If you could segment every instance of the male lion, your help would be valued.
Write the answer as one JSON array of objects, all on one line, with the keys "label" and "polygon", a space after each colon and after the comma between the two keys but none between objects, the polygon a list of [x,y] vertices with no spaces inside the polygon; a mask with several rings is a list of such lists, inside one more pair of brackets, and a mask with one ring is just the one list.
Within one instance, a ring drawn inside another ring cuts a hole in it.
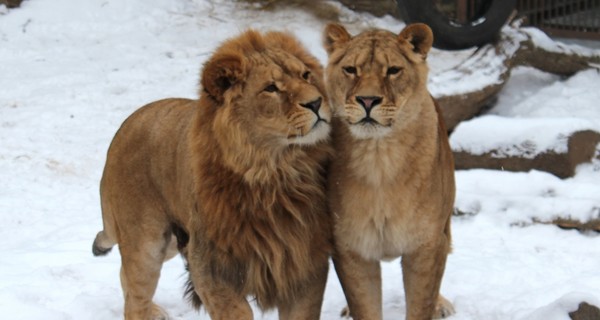
[{"label": "male lion", "polygon": [[161,100],[142,107],[127,119],[117,133],[110,147],[100,187],[104,229],[97,235],[93,247],[94,255],[106,254],[115,243],[119,245],[122,261],[121,280],[125,301],[125,319],[166,319],[167,314],[152,302],[163,261],[173,256],[175,245],[187,260],[196,303],[203,303],[212,319],[252,319],[253,315],[246,297],[251,295],[262,309],[278,308],[280,319],[319,319],[332,245],[331,225],[325,194],[325,167],[331,154],[328,140],[331,114],[324,88],[322,67],[292,35],[276,32],[261,34],[255,31],[249,31],[222,44],[205,65],[201,76],[200,100],[173,99]]},{"label": "male lion", "polygon": [[351,316],[355,319],[382,319],[380,261],[401,257],[407,308],[407,319],[428,319],[446,316],[454,312],[451,304],[438,293],[450,245],[450,222],[455,192],[453,160],[443,122],[435,104],[426,87],[428,68],[425,60],[433,39],[431,30],[424,24],[410,25],[397,35],[384,30],[372,29],[353,37],[341,25],[331,24],[325,28],[324,44],[329,56],[326,83],[334,111],[333,142],[336,152],[330,172],[331,208],[334,219],[334,263],[348,302]]}]

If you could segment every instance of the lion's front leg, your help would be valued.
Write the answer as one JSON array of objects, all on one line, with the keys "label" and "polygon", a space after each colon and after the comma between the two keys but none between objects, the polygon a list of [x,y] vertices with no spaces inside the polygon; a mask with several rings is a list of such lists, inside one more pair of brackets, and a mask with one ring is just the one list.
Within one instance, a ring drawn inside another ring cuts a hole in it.
[{"label": "lion's front leg", "polygon": [[445,298],[440,294],[439,295],[435,306],[434,313],[432,319],[443,319],[452,315],[456,313],[456,312],[452,303]]},{"label": "lion's front leg", "polygon": [[348,307],[350,314],[354,320],[375,320],[382,319],[381,269],[379,261],[366,260],[357,254],[337,248],[336,252],[333,256],[333,263],[348,303]]},{"label": "lion's front leg", "polygon": [[429,320],[437,316],[447,316],[453,312],[452,305],[438,293],[439,291],[449,249],[449,240],[443,235],[437,242],[428,244],[421,247],[413,253],[403,255],[402,260],[403,278],[406,297],[407,309],[407,320]]},{"label": "lion's front leg", "polygon": [[308,287],[304,289],[301,296],[292,301],[278,304],[279,318],[281,320],[303,320],[308,319],[315,320],[320,318],[320,316],[323,299],[328,273],[328,265],[325,265],[318,273],[316,278],[308,283]]},{"label": "lion's front leg", "polygon": [[211,277],[210,275],[194,267],[190,260],[190,273],[194,288],[207,312],[212,320],[228,320],[232,319],[249,320],[253,320],[253,314],[250,306],[245,297],[229,285]]},{"label": "lion's front leg", "polygon": [[241,320],[253,320],[253,312],[244,294],[238,290],[231,284],[212,272],[210,268],[219,268],[219,266],[208,266],[207,261],[209,258],[204,242],[199,231],[190,233],[190,240],[187,251],[188,265],[191,282],[195,291],[212,320],[228,320],[232,319]]}]

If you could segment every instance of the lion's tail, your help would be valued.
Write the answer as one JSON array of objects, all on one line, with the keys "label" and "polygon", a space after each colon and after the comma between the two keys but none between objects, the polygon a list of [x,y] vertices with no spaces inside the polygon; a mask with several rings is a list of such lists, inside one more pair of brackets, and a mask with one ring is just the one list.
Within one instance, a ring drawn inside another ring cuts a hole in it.
[{"label": "lion's tail", "polygon": [[92,251],[95,256],[102,256],[108,254],[116,243],[117,242],[104,231],[100,231],[96,236],[92,246]]},{"label": "lion's tail", "polygon": [[192,305],[196,310],[200,309],[202,305],[202,302],[198,294],[196,293],[194,285],[189,274],[189,265],[185,265],[188,272],[188,282],[187,280],[184,296]]}]

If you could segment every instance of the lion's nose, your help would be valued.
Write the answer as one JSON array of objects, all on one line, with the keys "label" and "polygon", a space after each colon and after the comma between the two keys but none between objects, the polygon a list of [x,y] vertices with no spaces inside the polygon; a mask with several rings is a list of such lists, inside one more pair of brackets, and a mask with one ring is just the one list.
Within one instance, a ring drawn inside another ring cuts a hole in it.
[{"label": "lion's nose", "polygon": [[300,104],[301,106],[309,109],[316,113],[318,113],[319,110],[321,105],[322,99],[320,96],[319,98],[313,101],[306,103],[302,103]]},{"label": "lion's nose", "polygon": [[356,96],[355,98],[358,103],[367,111],[369,111],[374,107],[381,103],[382,101],[382,97],[374,96]]}]

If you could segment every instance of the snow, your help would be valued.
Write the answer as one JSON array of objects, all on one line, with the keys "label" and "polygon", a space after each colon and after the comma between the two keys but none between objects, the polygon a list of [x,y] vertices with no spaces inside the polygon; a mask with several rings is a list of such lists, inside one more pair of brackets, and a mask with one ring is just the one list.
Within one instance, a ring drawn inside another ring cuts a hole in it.
[{"label": "snow", "polygon": [[568,45],[564,43],[554,41],[543,32],[540,29],[528,27],[523,29],[536,45],[541,48],[550,52],[576,54],[581,56],[585,56],[589,57],[598,55],[598,51],[593,48],[589,48],[581,45],[573,44]]},{"label": "snow", "polygon": [[513,71],[504,91],[500,93],[497,104],[484,116],[460,123],[451,136],[451,144],[454,150],[478,154],[490,152],[499,157],[518,156],[532,158],[541,153],[551,151],[562,153],[566,152],[568,139],[575,131],[594,130],[600,132],[600,111],[599,107],[600,95],[598,88],[600,81],[600,73],[594,69],[583,71],[567,79],[563,79],[528,67],[518,67]]},{"label": "snow", "polygon": [[[600,98],[600,91],[598,87],[600,80],[600,74],[598,70],[590,69],[581,72],[567,79],[562,79],[557,76],[544,73],[535,69],[523,67],[513,69],[510,80],[507,85],[507,91],[499,96],[498,104],[490,113],[508,117],[531,118],[545,118],[554,117],[558,118],[571,117],[591,119],[598,118],[598,109]],[[518,88],[529,88],[524,90]]]},{"label": "snow", "polygon": [[[145,103],[165,97],[196,97],[200,66],[221,41],[247,28],[288,30],[296,34],[324,64],[327,58],[320,43],[324,23],[303,10],[293,8],[262,12],[240,2],[221,0],[58,0],[52,1],[26,0],[19,9],[9,10],[0,5],[0,224],[2,262],[0,266],[0,313],[10,319],[113,319],[122,317],[123,301],[120,285],[118,249],[103,259],[91,256],[91,242],[101,227],[98,185],[110,140],[125,117]],[[600,236],[539,224],[559,216],[587,220],[600,218],[600,160],[580,166],[574,178],[562,180],[542,171],[519,173],[485,170],[457,171],[457,208],[466,215],[453,218],[453,252],[449,257],[441,292],[456,306],[457,314],[450,319],[566,319],[582,300],[599,305],[600,272]],[[561,148],[562,136],[585,127],[600,130],[599,77],[597,70],[583,71],[567,80],[527,68],[519,68],[513,74],[490,114],[461,124],[452,137],[452,145],[482,150],[532,140],[535,151]],[[181,298],[186,277],[181,259],[175,258],[165,264],[155,299],[175,319],[209,319],[204,311],[197,313]],[[383,294],[385,319],[402,319],[405,309],[401,272],[398,260],[383,264]],[[398,32],[404,24],[389,17],[379,18],[353,12],[334,2],[342,21],[354,32],[373,25]],[[321,319],[337,319],[345,300],[335,274],[331,269]],[[472,50],[451,53],[434,50],[430,56],[432,79],[459,64]],[[456,93],[462,89],[460,80],[436,84]],[[277,319],[276,312],[256,312],[257,319]],[[482,83],[496,79],[492,75],[476,74],[473,79]],[[582,52],[588,50],[561,44],[560,48]],[[545,38],[547,47],[559,48]]]},{"label": "snow", "polygon": [[[432,70],[429,81],[429,89],[432,95],[436,97],[450,96],[458,93],[473,92],[483,87],[490,86],[500,83],[500,75],[506,71],[506,67],[500,56],[493,50],[480,50],[472,53],[475,57],[443,71],[439,72]],[[508,47],[504,55],[509,56],[513,55],[517,48]],[[471,50],[466,50],[463,52],[459,52],[465,54]],[[479,71],[474,73],[473,69]],[[433,55],[433,59],[437,58]]]},{"label": "snow", "polygon": [[536,320],[569,320],[570,318],[565,315],[578,309],[579,304],[583,301],[587,299],[589,301],[597,301],[595,302],[589,302],[595,305],[598,305],[599,300],[592,299],[587,295],[579,293],[571,293],[562,297],[556,301],[548,305],[537,310],[526,318]]},{"label": "snow", "polygon": [[573,133],[578,131],[600,129],[600,119],[572,118],[512,118],[493,115],[486,115],[471,121],[461,123],[451,137],[451,144],[454,151],[463,151],[479,155],[490,152],[496,157],[503,158],[513,156],[522,156],[526,158],[533,158],[538,154],[550,151],[558,153],[564,153],[568,150],[567,145],[568,139]]}]

